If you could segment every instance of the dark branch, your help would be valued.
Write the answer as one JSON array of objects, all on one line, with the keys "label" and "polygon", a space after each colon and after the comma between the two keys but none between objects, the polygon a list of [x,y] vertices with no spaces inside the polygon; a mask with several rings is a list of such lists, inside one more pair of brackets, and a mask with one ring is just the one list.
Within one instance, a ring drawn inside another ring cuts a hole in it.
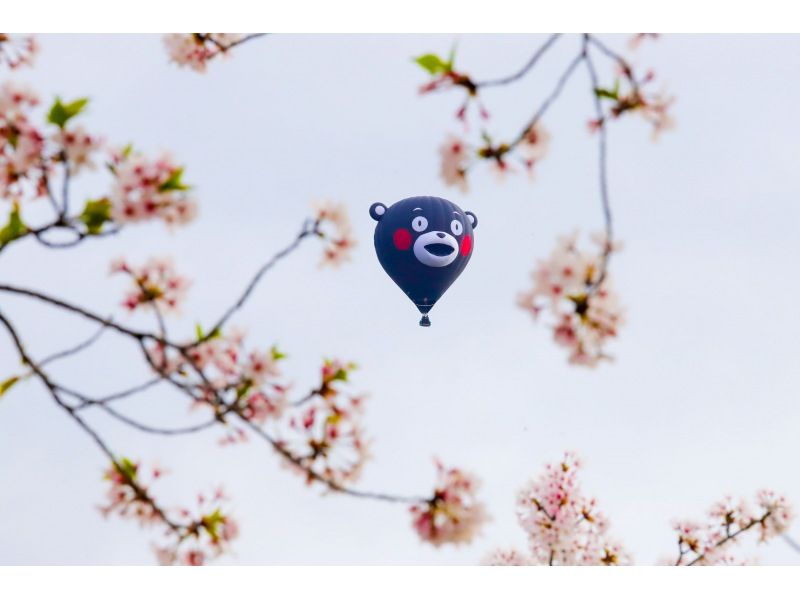
[{"label": "dark branch", "polygon": [[552,46],[562,34],[557,33],[551,35],[545,43],[540,47],[520,70],[512,75],[502,78],[480,82],[474,82],[473,84],[476,89],[486,87],[507,85],[518,80],[523,77],[536,65],[539,60]]}]

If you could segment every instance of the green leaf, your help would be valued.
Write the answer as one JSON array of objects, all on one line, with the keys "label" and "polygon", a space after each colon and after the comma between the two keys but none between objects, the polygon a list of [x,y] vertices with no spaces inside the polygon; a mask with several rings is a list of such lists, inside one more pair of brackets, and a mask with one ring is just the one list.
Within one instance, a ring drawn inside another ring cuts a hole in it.
[{"label": "green leaf", "polygon": [[112,220],[111,215],[111,202],[106,198],[102,198],[97,200],[88,200],[85,205],[83,212],[78,217],[86,226],[88,234],[92,235],[100,233],[104,224]]},{"label": "green leaf", "polygon": [[158,187],[158,191],[162,192],[174,190],[186,190],[190,188],[182,182],[183,168],[178,168],[173,172],[171,176]]},{"label": "green leaf", "polygon": [[200,323],[196,323],[195,327],[197,339],[198,341],[203,339],[204,335],[202,327]]},{"label": "green leaf", "polygon": [[447,62],[443,61],[437,54],[426,54],[413,59],[416,63],[432,75],[449,72],[451,69],[452,63],[452,59]]},{"label": "green leaf", "polygon": [[81,113],[88,103],[88,98],[81,98],[65,104],[57,97],[48,114],[47,121],[63,129],[68,120]]},{"label": "green leaf", "polygon": [[27,233],[28,229],[22,220],[20,213],[18,204],[15,203],[9,217],[8,223],[0,231],[0,247],[1,247],[23,236]]},{"label": "green leaf", "polygon": [[613,100],[618,100],[618,86],[617,86],[612,90],[601,88],[595,88],[594,93],[599,98],[607,98]]},{"label": "green leaf", "polygon": [[279,351],[276,345],[271,346],[271,354],[273,359],[277,361],[285,358],[288,356],[280,351]]},{"label": "green leaf", "polygon": [[213,513],[202,517],[202,523],[208,533],[212,539],[217,540],[219,539],[219,524],[225,523],[226,518],[218,507]]},{"label": "green leaf", "polygon": [[123,477],[132,482],[135,481],[137,474],[137,466],[132,461],[127,458],[123,457],[119,461],[115,463],[117,469]]},{"label": "green leaf", "polygon": [[248,380],[236,389],[236,396],[237,400],[243,398],[249,391],[253,386],[252,381]]},{"label": "green leaf", "polygon": [[0,385],[0,398],[12,387],[20,380],[19,376],[13,376],[3,381]]}]

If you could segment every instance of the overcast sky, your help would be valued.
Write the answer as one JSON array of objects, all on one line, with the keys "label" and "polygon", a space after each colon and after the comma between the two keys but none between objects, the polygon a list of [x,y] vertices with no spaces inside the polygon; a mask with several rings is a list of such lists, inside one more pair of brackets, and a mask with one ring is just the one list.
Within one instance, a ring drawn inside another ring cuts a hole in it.
[{"label": "overcast sky", "polygon": [[[46,291],[105,314],[117,312],[126,282],[107,277],[109,259],[122,255],[135,262],[167,253],[194,282],[188,302],[172,326],[179,337],[229,304],[259,264],[293,237],[315,198],[333,198],[347,203],[359,244],[350,263],[337,271],[316,269],[321,247],[310,243],[271,272],[235,320],[255,346],[277,343],[291,356],[284,369],[299,390],[315,385],[320,359],[333,355],[360,363],[353,387],[370,392],[365,425],[375,443],[360,488],[424,495],[433,486],[433,456],[476,473],[493,519],[469,547],[436,549],[419,543],[404,507],[334,496],[309,488],[259,442],[219,449],[217,432],[166,440],[143,436],[97,416],[92,419],[119,452],[147,463],[157,460],[173,472],[160,484],[165,503],[176,504],[221,481],[230,493],[243,533],[225,564],[474,564],[493,547],[526,544],[513,512],[516,490],[567,449],[584,457],[583,484],[611,519],[612,532],[643,565],[674,554],[673,518],[701,517],[712,502],[726,494],[749,497],[769,486],[800,502],[797,340],[800,171],[797,166],[800,38],[787,36],[668,36],[644,46],[633,59],[639,67],[652,67],[677,100],[673,108],[678,127],[653,144],[646,124],[635,117],[615,123],[610,132],[610,183],[617,230],[626,247],[613,264],[612,279],[627,309],[627,323],[609,350],[617,359],[592,371],[570,367],[548,330],[513,305],[536,259],[548,255],[558,234],[600,229],[594,142],[585,129],[592,109],[585,72],[578,73],[544,121],[554,140],[532,183],[520,175],[501,184],[480,168],[465,196],[438,179],[437,148],[446,133],[461,131],[453,118],[461,93],[419,97],[416,90],[426,77],[409,57],[431,50],[444,53],[458,40],[458,63],[479,78],[509,74],[523,64],[544,36],[273,36],[244,45],[201,75],[168,64],[159,36],[43,36],[37,68],[14,74],[48,96],[93,98],[82,124],[113,142],[132,142],[146,153],[169,150],[183,163],[201,208],[196,223],[169,234],[159,223],[130,227],[115,239],[54,253],[26,241],[8,249],[0,260],[0,279]],[[95,508],[103,499],[103,456],[34,382],[14,388],[0,403],[0,564],[152,564],[151,534],[129,521],[103,520]],[[473,261],[431,313],[432,328],[420,328],[416,309],[382,271],[374,254],[369,204],[428,194],[445,196],[479,217]],[[576,49],[577,38],[567,38],[521,84],[485,93],[493,131],[510,137],[530,115]],[[143,379],[146,372],[126,343],[108,333],[101,344],[53,372],[100,394]],[[4,296],[1,303],[39,357],[93,331],[86,323],[54,310]],[[166,389],[156,389],[127,403],[125,413],[166,425],[187,420],[185,400]],[[800,556],[778,539],[767,549],[746,548],[764,563],[799,563]],[[6,338],[0,340],[0,378],[19,370],[16,355]],[[96,196],[108,180],[101,172],[78,181],[76,196]],[[626,38],[610,36],[607,41],[622,50]]]}]

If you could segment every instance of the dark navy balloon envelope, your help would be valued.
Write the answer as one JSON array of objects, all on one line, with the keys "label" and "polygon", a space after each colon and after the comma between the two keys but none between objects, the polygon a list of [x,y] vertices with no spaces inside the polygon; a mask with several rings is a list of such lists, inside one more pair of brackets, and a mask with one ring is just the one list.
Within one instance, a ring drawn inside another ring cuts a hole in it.
[{"label": "dark navy balloon envelope", "polygon": [[438,197],[422,196],[403,199],[388,207],[381,203],[375,203],[370,208],[370,214],[377,222],[374,238],[375,249],[380,263],[387,273],[412,301],[423,315],[419,325],[430,326],[430,321],[427,314],[465,268],[471,257],[474,247],[474,230],[477,225],[477,217],[470,211],[465,212],[454,203]]}]

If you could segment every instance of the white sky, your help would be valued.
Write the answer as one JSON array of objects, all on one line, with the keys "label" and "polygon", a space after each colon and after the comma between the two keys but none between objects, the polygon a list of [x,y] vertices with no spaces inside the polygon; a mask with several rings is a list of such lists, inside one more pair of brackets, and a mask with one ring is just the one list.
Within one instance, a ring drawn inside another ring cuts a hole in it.
[{"label": "white sky", "polygon": [[[580,72],[544,121],[554,140],[533,184],[522,175],[499,184],[486,169],[475,174],[468,196],[446,188],[438,178],[437,147],[447,131],[460,132],[452,116],[462,98],[459,92],[420,98],[415,90],[426,78],[409,57],[430,50],[444,52],[459,38],[458,63],[479,78],[512,73],[528,58],[543,36],[276,36],[242,46],[203,76],[168,65],[158,36],[44,36],[37,67],[17,74],[46,96],[92,96],[90,111],[80,122],[113,142],[132,142],[148,153],[169,149],[184,164],[201,206],[197,222],[171,234],[158,224],[131,227],[117,238],[57,254],[24,241],[2,253],[0,279],[47,291],[106,314],[116,311],[126,283],[106,276],[109,259],[123,254],[135,263],[153,255],[172,254],[179,269],[195,280],[183,316],[171,325],[188,336],[197,320],[208,322],[235,297],[259,263],[292,238],[314,199],[329,197],[347,202],[359,243],[353,262],[338,271],[317,271],[320,248],[311,243],[270,274],[235,321],[262,347],[277,342],[291,357],[284,369],[300,391],[316,383],[320,358],[335,355],[361,364],[353,385],[371,393],[365,422],[375,444],[360,487],[409,494],[427,493],[433,484],[433,455],[478,474],[493,520],[470,547],[436,549],[419,543],[404,507],[327,495],[308,488],[259,443],[218,449],[218,432],[167,440],[140,435],[98,416],[92,419],[119,452],[147,463],[157,459],[173,473],[160,484],[165,503],[177,504],[222,481],[244,530],[226,564],[474,564],[492,547],[526,543],[513,513],[516,490],[569,448],[585,458],[584,489],[598,498],[617,536],[642,565],[674,553],[673,518],[702,516],[710,503],[728,493],[750,497],[762,486],[773,487],[799,502],[797,389],[798,277],[793,274],[800,249],[797,152],[800,38],[775,36],[668,36],[639,50],[635,63],[653,68],[676,96],[677,129],[652,144],[647,126],[634,117],[615,123],[610,132],[611,192],[618,234],[627,246],[613,264],[613,279],[627,309],[628,322],[610,349],[618,359],[593,371],[571,368],[547,330],[513,305],[536,258],[548,255],[557,234],[601,227],[593,140],[585,130],[592,110],[585,73]],[[152,563],[151,534],[130,521],[102,520],[95,507],[103,498],[103,456],[33,381],[13,389],[0,405],[0,564]],[[431,314],[432,328],[421,329],[413,306],[380,269],[372,247],[369,205],[424,194],[447,196],[480,218],[473,260]],[[510,135],[528,118],[574,51],[576,39],[565,39],[523,84],[485,93],[493,132]],[[53,371],[100,394],[142,379],[145,371],[125,342],[109,334],[93,351]],[[92,332],[83,321],[5,295],[1,301],[38,357]],[[162,425],[186,420],[185,399],[160,388],[129,402],[125,412]],[[798,563],[800,557],[779,540],[759,553],[763,563]],[[15,354],[6,340],[0,342],[0,378],[19,370]],[[99,194],[107,179],[101,173],[80,182],[75,197]],[[625,37],[608,40],[623,49]]]}]

